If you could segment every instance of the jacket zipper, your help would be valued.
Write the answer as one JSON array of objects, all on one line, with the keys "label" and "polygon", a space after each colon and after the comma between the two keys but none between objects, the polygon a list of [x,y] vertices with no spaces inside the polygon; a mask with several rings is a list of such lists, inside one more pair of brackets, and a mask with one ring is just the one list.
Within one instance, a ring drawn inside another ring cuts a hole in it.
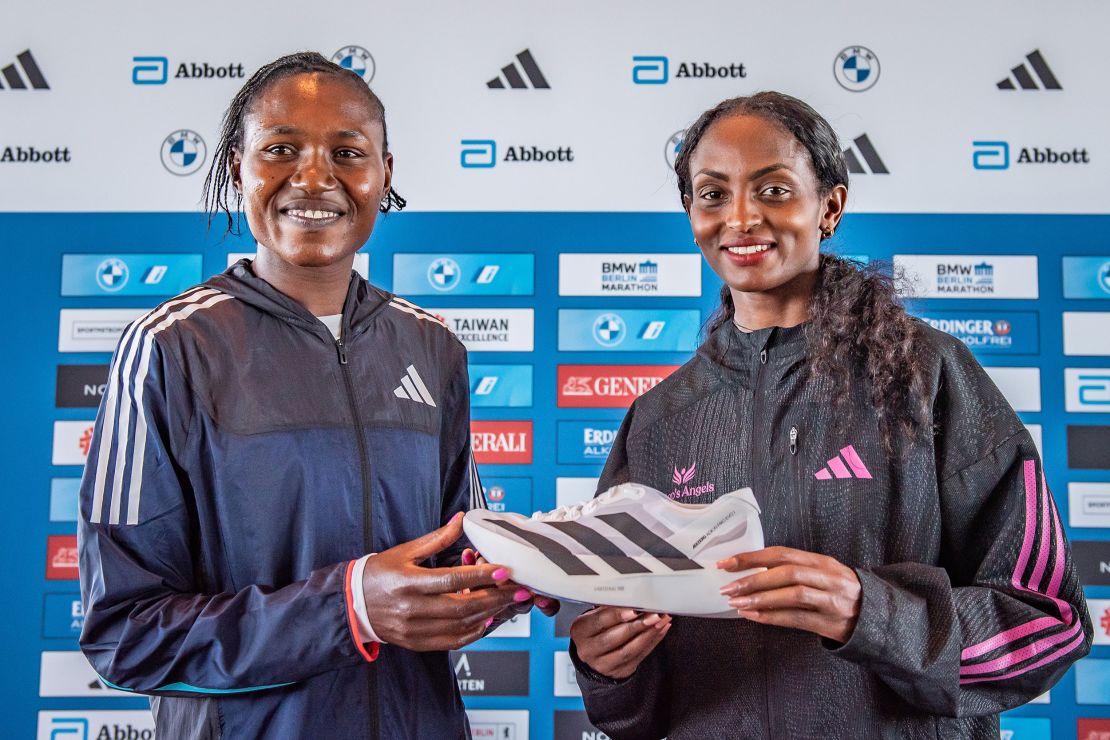
[{"label": "jacket zipper", "polygon": [[[771,686],[772,674],[770,669],[767,645],[761,639],[760,648],[762,653],[764,676],[763,684],[765,695],[765,715],[769,737],[776,737],[780,735],[771,703]],[[766,438],[762,435],[756,434],[753,429],[752,440],[752,466],[754,483],[764,496],[770,493],[770,477],[765,472],[763,463],[765,455],[760,454],[760,440]],[[767,348],[761,348],[759,355],[759,363],[755,369],[755,377],[753,385],[753,424],[760,424],[764,418],[762,411],[762,392],[764,370],[768,357]]]},{"label": "jacket zipper", "polygon": [[[341,336],[336,339],[338,358],[354,423],[357,445],[359,451],[364,513],[363,528],[363,553],[373,552],[373,521],[368,452],[360,413],[356,402],[346,349]],[[376,664],[371,663],[369,667],[370,733],[371,740],[376,740],[380,737],[378,687]]]},{"label": "jacket zipper", "polygon": [[796,505],[794,513],[796,528],[800,535],[802,548],[807,551],[812,550],[811,540],[807,518],[805,514],[807,507],[806,503],[804,471],[802,465],[802,460],[797,457],[800,446],[799,441],[800,433],[797,425],[791,425],[789,433],[789,449],[792,460],[791,470],[793,474],[792,487],[793,498]]}]

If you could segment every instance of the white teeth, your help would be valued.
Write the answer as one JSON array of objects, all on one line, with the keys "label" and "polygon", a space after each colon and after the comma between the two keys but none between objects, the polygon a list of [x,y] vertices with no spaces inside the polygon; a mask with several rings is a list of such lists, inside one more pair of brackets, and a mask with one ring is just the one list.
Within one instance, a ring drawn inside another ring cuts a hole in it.
[{"label": "white teeth", "polygon": [[756,245],[748,247],[733,247],[726,249],[731,253],[739,255],[749,255],[765,251],[769,249],[771,245],[767,245]]},{"label": "white teeth", "polygon": [[286,212],[291,216],[307,219],[323,219],[336,217],[340,215],[336,212],[320,210],[303,210],[291,209]]}]

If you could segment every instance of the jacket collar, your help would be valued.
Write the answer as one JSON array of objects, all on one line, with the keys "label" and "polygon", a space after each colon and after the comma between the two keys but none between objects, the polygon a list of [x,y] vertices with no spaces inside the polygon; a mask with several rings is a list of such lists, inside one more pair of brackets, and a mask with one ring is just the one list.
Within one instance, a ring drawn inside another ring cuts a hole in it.
[{"label": "jacket collar", "polygon": [[[333,340],[327,328],[301,304],[279,291],[253,272],[251,259],[241,259],[221,274],[211,277],[205,284],[228,294],[261,311],[281,320]],[[371,285],[353,270],[342,313],[343,337],[353,337],[365,331],[373,317],[386,306],[393,296]]]},{"label": "jacket collar", "polygon": [[755,364],[759,363],[759,356],[765,349],[768,353],[770,362],[776,362],[788,358],[796,358],[804,354],[806,323],[791,327],[770,327],[747,333],[740,330],[729,320],[712,332],[696,353],[720,369],[726,377],[740,375],[747,377]]}]

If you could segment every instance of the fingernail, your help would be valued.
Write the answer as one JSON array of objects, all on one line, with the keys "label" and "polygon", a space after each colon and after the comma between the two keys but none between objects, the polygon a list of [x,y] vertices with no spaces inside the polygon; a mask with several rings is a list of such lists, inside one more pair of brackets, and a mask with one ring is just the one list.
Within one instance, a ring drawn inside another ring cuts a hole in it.
[{"label": "fingernail", "polygon": [[508,571],[504,568],[499,568],[492,573],[492,578],[497,581],[507,580],[509,576]]},{"label": "fingernail", "polygon": [[463,552],[462,557],[462,563],[465,565],[474,565],[475,561],[474,553],[468,550]]},{"label": "fingernail", "polygon": [[552,599],[543,596],[535,595],[534,600],[536,605],[542,608],[546,608],[552,604]]},{"label": "fingernail", "polygon": [[644,626],[651,626],[657,624],[661,619],[658,614],[650,614],[643,621]]},{"label": "fingernail", "polygon": [[487,628],[492,625],[494,621],[494,617],[490,617],[485,623],[485,627],[487,627]]},{"label": "fingernail", "polygon": [[532,595],[530,591],[526,589],[522,588],[516,591],[513,596],[513,600],[516,602],[522,602],[526,601],[530,599]]},{"label": "fingernail", "polygon": [[620,616],[623,621],[627,622],[636,619],[637,615],[636,611],[632,609],[628,609],[621,611]]},{"label": "fingernail", "polygon": [[740,597],[736,598],[733,598],[728,601],[729,605],[736,609],[741,610],[748,608],[752,603],[751,598],[745,597]]},{"label": "fingernail", "polygon": [[451,523],[455,523],[454,522],[459,520],[464,516],[464,512],[458,512],[451,518]]}]

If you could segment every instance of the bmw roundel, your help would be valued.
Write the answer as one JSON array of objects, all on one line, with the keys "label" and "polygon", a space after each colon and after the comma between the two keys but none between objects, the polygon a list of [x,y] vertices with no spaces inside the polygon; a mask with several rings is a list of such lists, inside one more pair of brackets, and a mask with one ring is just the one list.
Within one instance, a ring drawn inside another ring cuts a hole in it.
[{"label": "bmw roundel", "polygon": [[115,292],[121,290],[128,281],[129,271],[127,264],[121,259],[111,257],[101,262],[96,271],[96,280],[99,287],[108,292]]},{"label": "bmw roundel", "polygon": [[182,129],[172,133],[163,140],[161,148],[161,160],[165,168],[174,175],[185,176],[195,173],[202,167],[206,159],[207,151],[206,145],[202,137],[194,131],[186,129]]},{"label": "bmw roundel", "polygon": [[1110,262],[1106,262],[1099,268],[1098,277],[1097,277],[1099,286],[1106,292],[1110,294]]},{"label": "bmw roundel", "polygon": [[625,322],[617,313],[605,313],[597,317],[593,324],[593,335],[596,341],[604,347],[615,347],[623,341],[627,333]]},{"label": "bmw roundel", "polygon": [[375,62],[369,51],[359,46],[352,45],[343,47],[332,55],[331,61],[357,74],[368,84],[373,80],[376,70]]},{"label": "bmw roundel", "polygon": [[851,46],[844,49],[838,54],[834,63],[834,74],[838,83],[847,90],[854,92],[861,92],[871,88],[878,80],[880,72],[880,66],[878,58],[871,50],[861,46]]},{"label": "bmw roundel", "polygon": [[445,292],[453,290],[459,283],[461,271],[457,261],[444,256],[433,261],[427,271],[427,280],[435,290]]}]

